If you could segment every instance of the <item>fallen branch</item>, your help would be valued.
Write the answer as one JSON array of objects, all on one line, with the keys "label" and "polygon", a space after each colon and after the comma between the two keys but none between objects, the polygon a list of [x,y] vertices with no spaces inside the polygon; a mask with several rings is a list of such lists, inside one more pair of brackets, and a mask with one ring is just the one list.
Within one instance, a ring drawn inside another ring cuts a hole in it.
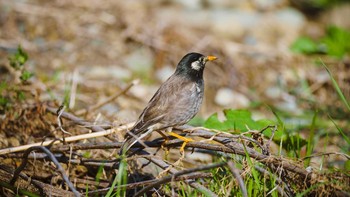
[{"label": "fallen branch", "polygon": [[231,172],[236,179],[239,186],[242,192],[242,196],[244,197],[248,197],[247,189],[246,188],[243,180],[238,169],[234,166],[236,165],[231,161],[227,161],[229,162],[227,164]]},{"label": "fallen branch", "polygon": [[[90,129],[94,132],[103,131],[107,129],[111,129],[112,127],[113,126],[109,124],[105,125],[96,125],[89,122],[81,118],[77,117],[72,114],[66,112],[62,112],[59,116],[72,121],[76,124]],[[57,108],[49,107],[50,106],[45,106],[45,110],[50,113],[54,115],[57,115]]]},{"label": "fallen branch", "polygon": [[12,184],[13,186],[22,170],[24,170],[24,169],[28,162],[28,156],[30,152],[37,150],[39,150],[47,154],[48,156],[51,160],[56,166],[57,169],[60,173],[63,179],[74,194],[77,197],[81,196],[81,195],[75,188],[66,175],[64,170],[55,157],[48,149],[42,146],[34,146],[36,147],[32,147],[26,150],[23,156],[23,160],[21,164],[15,171],[12,179],[10,182],[11,186]]},{"label": "fallen branch", "polygon": [[[100,137],[112,134],[112,133],[124,131],[131,128],[133,125],[133,123],[129,123],[131,124],[124,125],[117,128],[96,132],[85,134],[75,136],[67,137],[65,138],[65,142],[70,142],[82,140],[87,139]],[[4,148],[6,149],[0,149],[0,155],[22,151],[23,151],[35,146],[45,146],[57,144],[61,143],[62,138],[58,140],[50,140],[42,142],[25,145],[16,147]]]},{"label": "fallen branch", "polygon": [[46,196],[59,197],[63,196],[70,197],[75,195],[71,191],[67,191],[39,181],[27,176],[23,173],[20,173],[19,175],[21,179],[17,180],[18,184],[15,186],[9,184],[13,176],[14,170],[11,169],[7,166],[5,166],[1,164],[0,167],[0,184],[2,183],[6,184],[11,187],[6,187],[7,186],[3,185],[0,186],[5,187],[21,194],[26,195],[20,192],[22,190],[28,191],[35,194],[39,193],[40,196]]},{"label": "fallen branch", "polygon": [[[175,178],[175,181],[182,181],[190,179],[207,178],[209,178],[213,175],[210,173],[191,173],[193,174],[186,175],[182,175]],[[158,181],[157,179],[153,179],[155,180],[150,180],[133,183],[128,184],[124,185],[117,186],[113,189],[121,188],[132,189],[139,187],[146,186],[154,183]],[[91,191],[86,194],[89,196],[95,196],[99,194],[103,194],[107,193],[110,188],[109,187],[101,189],[92,191]]]},{"label": "fallen branch", "polygon": [[[217,196],[217,195],[202,185],[192,180],[185,180],[184,182],[186,183],[193,188],[198,189],[196,190],[202,191],[209,195],[214,197]],[[164,170],[169,168],[169,166],[165,161],[158,159],[155,157],[148,157],[145,159],[147,159],[155,164]],[[169,171],[170,173],[174,174],[178,172],[176,169],[172,168],[170,168]]]},{"label": "fallen branch", "polygon": [[141,196],[144,194],[148,191],[152,189],[152,188],[165,183],[169,182],[177,177],[182,175],[200,171],[207,170],[214,168],[225,166],[226,162],[219,162],[221,163],[217,163],[204,166],[185,170],[179,171],[173,174],[159,179],[154,183],[149,185],[138,192],[133,196],[136,197]]}]

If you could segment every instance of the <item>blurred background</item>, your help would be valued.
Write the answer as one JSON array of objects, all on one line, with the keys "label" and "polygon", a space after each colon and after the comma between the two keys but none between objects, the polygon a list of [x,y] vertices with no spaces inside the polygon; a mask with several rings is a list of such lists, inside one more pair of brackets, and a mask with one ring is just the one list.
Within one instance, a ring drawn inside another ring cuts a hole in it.
[{"label": "blurred background", "polygon": [[[219,59],[208,64],[205,71],[205,99],[200,113],[191,123],[200,126],[212,113],[218,113],[220,120],[224,118],[222,109],[247,109],[251,111],[254,119],[275,119],[274,111],[284,120],[290,132],[297,132],[306,138],[316,110],[317,114],[317,136],[336,134],[329,142],[328,150],[339,151],[344,144],[329,118],[333,118],[342,129],[349,134],[349,123],[348,119],[350,112],[339,97],[329,74],[323,65],[327,65],[338,86],[346,98],[350,98],[350,61],[349,57],[350,45],[350,3],[345,0],[176,0],[132,0],[128,1],[86,0],[77,1],[63,0],[0,0],[0,77],[2,84],[20,83],[14,79],[13,70],[9,64],[9,58],[15,54],[19,45],[30,57],[24,66],[30,77],[26,81],[28,89],[36,94],[39,100],[57,106],[65,101],[72,112],[87,108],[123,89],[135,79],[140,79],[140,82],[114,101],[104,106],[86,117],[87,119],[113,122],[123,124],[135,121],[141,111],[162,82],[171,75],[180,59],[189,52],[199,52],[206,55],[216,55]],[[15,143],[24,143],[22,138],[14,142],[6,142],[9,147]],[[70,96],[74,90],[75,98]],[[321,140],[319,146],[323,148]]]}]

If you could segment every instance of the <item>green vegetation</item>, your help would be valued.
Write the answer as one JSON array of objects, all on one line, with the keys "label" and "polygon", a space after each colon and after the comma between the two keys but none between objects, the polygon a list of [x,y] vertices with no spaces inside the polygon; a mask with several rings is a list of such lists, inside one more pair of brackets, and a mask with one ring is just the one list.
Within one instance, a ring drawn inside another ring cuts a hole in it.
[{"label": "green vegetation", "polygon": [[310,6],[312,6],[316,8],[325,9],[335,5],[339,5],[337,4],[348,2],[348,0],[307,0],[309,1],[304,1],[310,4]]},{"label": "green vegetation", "polygon": [[[107,197],[112,196],[118,196],[116,197],[122,196],[126,196],[126,187],[123,186],[126,184],[127,184],[127,177],[128,179],[127,172],[127,163],[125,155],[121,155],[123,156],[120,156],[120,162],[118,172],[114,179],[110,188],[108,192],[105,196]],[[115,186],[118,186],[118,188],[116,192],[113,192]]]},{"label": "green vegetation", "polygon": [[303,36],[299,38],[292,44],[291,49],[293,52],[307,54],[326,54],[334,57],[341,58],[345,55],[350,53],[350,32],[346,30],[339,27],[333,26],[329,26],[326,31],[326,35],[318,40],[314,40],[308,37]]},{"label": "green vegetation", "polygon": [[24,66],[28,59],[29,58],[27,53],[20,47],[22,46],[18,46],[16,53],[10,56],[9,58],[10,66],[17,71],[20,71],[20,79],[23,83],[29,80],[34,74],[26,70],[25,66]]},{"label": "green vegetation", "polygon": [[26,95],[24,91],[21,90],[21,85],[25,85],[28,81],[30,78],[34,76],[34,74],[28,71],[25,65],[28,59],[29,58],[27,53],[20,47],[22,46],[18,46],[17,51],[8,58],[9,62],[9,64],[16,74],[15,76],[19,78],[14,80],[15,81],[19,79],[21,83],[10,83],[6,81],[4,81],[0,82],[0,113],[5,110],[10,108],[14,103],[23,101],[26,99]]},{"label": "green vegetation", "polygon": [[203,125],[207,128],[215,129],[223,131],[233,130],[242,132],[247,131],[253,129],[261,129],[269,125],[274,124],[274,121],[266,120],[260,120],[256,121],[252,119],[251,114],[252,113],[247,110],[234,110],[228,109],[230,110],[224,110],[224,114],[226,118],[227,119],[223,122],[219,121],[218,118],[217,114],[214,114],[207,119]]}]

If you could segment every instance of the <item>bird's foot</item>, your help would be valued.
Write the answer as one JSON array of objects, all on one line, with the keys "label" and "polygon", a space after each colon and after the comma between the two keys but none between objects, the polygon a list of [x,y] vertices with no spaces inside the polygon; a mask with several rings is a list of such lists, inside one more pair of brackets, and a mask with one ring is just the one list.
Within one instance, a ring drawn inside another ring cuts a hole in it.
[{"label": "bird's foot", "polygon": [[169,132],[169,136],[170,135],[179,139],[183,141],[184,141],[180,149],[180,150],[181,155],[184,155],[184,151],[185,147],[186,146],[188,142],[190,142],[194,141],[193,139],[184,137],[173,132]]},{"label": "bird's foot", "polygon": [[169,139],[163,132],[159,131],[156,131],[164,138],[164,142],[162,142],[161,146],[161,150],[162,148],[165,152],[165,159],[166,159],[169,153],[169,148],[165,147],[165,145],[169,140]]},{"label": "bird's foot", "polygon": [[161,147],[162,150],[164,150],[164,155],[165,153],[164,157],[166,160],[169,153],[169,148],[164,146],[166,145],[165,144],[170,140],[168,138],[163,141],[165,142],[162,142]]}]

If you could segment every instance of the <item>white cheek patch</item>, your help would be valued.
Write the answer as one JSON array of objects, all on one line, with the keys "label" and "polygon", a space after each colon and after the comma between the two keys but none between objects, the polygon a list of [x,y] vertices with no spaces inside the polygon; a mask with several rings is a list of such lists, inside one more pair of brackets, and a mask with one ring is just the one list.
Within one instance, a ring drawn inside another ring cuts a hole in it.
[{"label": "white cheek patch", "polygon": [[200,93],[201,91],[198,85],[196,87],[197,93]]},{"label": "white cheek patch", "polygon": [[199,69],[200,71],[201,66],[199,61],[196,61],[191,63],[191,68],[198,71]]}]

